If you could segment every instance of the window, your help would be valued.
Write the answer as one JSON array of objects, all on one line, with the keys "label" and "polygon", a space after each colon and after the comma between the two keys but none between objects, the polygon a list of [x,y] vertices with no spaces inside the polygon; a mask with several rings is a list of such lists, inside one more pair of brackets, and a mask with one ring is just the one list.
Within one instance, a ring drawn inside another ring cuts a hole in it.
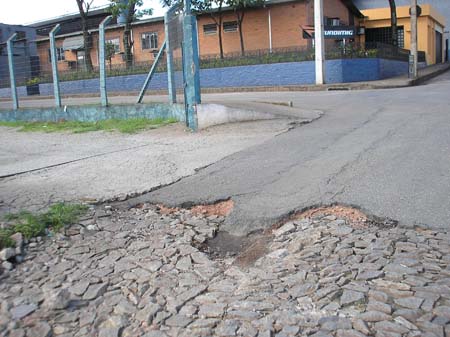
[{"label": "window", "polygon": [[[58,48],[57,46],[56,51],[57,61],[64,61],[65,59],[65,52],[63,48]],[[52,50],[48,49],[48,59],[51,64],[51,51]]]},{"label": "window", "polygon": [[[367,29],[366,27],[366,42],[370,43],[375,42],[377,42],[387,44],[392,44],[392,32],[391,27],[382,27],[384,28],[379,28]],[[399,26],[397,31],[398,37],[398,47],[403,48],[404,48],[404,28],[403,26]]]},{"label": "window", "polygon": [[217,33],[217,25],[215,24],[205,24],[207,25],[203,25],[203,29],[204,35],[213,35]]},{"label": "window", "polygon": [[330,18],[326,17],[325,24],[327,26],[340,26],[341,24],[340,19],[338,18]]},{"label": "window", "polygon": [[15,33],[17,34],[16,39],[17,40],[21,40],[26,38],[26,34],[25,31],[16,31]]},{"label": "window", "polygon": [[114,52],[116,53],[120,53],[120,42],[119,38],[114,38],[112,39],[106,39],[105,42],[107,44],[113,45],[114,47]]},{"label": "window", "polygon": [[157,49],[158,47],[158,34],[155,32],[148,32],[146,33],[142,33],[141,38],[141,42],[142,48],[143,50],[148,49]]},{"label": "window", "polygon": [[238,26],[237,21],[232,21],[230,22],[224,22],[223,25],[223,31],[226,32],[236,32],[238,30]]}]

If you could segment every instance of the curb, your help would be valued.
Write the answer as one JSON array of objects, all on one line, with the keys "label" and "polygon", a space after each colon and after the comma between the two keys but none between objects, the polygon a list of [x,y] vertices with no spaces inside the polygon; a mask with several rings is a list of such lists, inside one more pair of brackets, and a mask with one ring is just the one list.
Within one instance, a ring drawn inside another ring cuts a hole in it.
[{"label": "curb", "polygon": [[435,71],[417,78],[418,79],[412,80],[412,85],[414,86],[419,85],[425,82],[442,74],[450,70],[450,63],[447,63],[447,65],[441,69],[439,69]]}]

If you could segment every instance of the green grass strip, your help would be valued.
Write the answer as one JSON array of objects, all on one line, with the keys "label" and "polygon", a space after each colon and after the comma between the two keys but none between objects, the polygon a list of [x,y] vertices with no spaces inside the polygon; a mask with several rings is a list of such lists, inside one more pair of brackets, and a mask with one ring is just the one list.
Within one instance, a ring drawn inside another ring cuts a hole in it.
[{"label": "green grass strip", "polygon": [[7,214],[4,219],[11,225],[6,228],[0,228],[0,249],[14,246],[14,242],[11,238],[11,235],[20,232],[27,239],[39,236],[45,235],[47,229],[54,232],[58,232],[67,226],[77,223],[80,217],[86,213],[88,206],[77,204],[58,203],[51,206],[47,212],[39,214],[35,214],[25,211],[13,214]]},{"label": "green grass strip", "polygon": [[4,122],[0,122],[0,126],[20,128],[19,131],[24,132],[43,132],[47,133],[58,132],[63,132],[82,133],[96,131],[118,131],[122,133],[132,134],[140,131],[158,128],[178,121],[174,118],[157,118],[153,119],[141,118],[134,118],[132,119],[110,119],[93,122],[66,121],[56,122],[28,122],[24,121]]}]

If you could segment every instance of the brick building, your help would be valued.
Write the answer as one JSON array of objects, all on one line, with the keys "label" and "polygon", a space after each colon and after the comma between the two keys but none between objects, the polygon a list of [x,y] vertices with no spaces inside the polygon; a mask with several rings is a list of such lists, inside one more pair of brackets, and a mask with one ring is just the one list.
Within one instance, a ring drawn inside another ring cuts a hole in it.
[{"label": "brick building", "polygon": [[[314,0],[270,0],[265,2],[264,6],[246,10],[242,28],[245,50],[250,51],[297,47],[311,47],[313,40],[305,33],[305,27],[312,27],[314,20]],[[61,22],[66,29],[60,32],[56,39],[59,70],[77,69],[84,61],[83,41],[81,34],[81,24],[76,15],[54,20],[46,21],[34,25],[38,32],[47,34],[49,27]],[[133,56],[135,63],[152,62],[165,38],[163,17],[137,21],[132,24]],[[363,16],[351,0],[328,0],[323,3],[326,26],[333,26],[337,28],[351,26],[355,33],[349,40],[361,41],[363,38],[357,34],[359,23]],[[214,23],[213,13],[203,13],[197,16],[199,48],[201,56],[219,54],[219,47],[217,27]],[[240,52],[240,39],[235,14],[232,10],[224,8],[223,13],[223,49],[225,54]],[[123,25],[113,22],[106,28],[106,40],[116,46],[116,53],[112,58],[112,64],[123,64]],[[98,10],[91,14],[93,41],[91,52],[91,58],[94,66],[98,65],[98,31],[96,27],[101,20],[109,14],[104,10]],[[49,41],[47,36],[42,36],[38,41],[38,52],[41,62],[41,70],[50,72]],[[327,44],[342,43],[342,38],[327,39]]]}]

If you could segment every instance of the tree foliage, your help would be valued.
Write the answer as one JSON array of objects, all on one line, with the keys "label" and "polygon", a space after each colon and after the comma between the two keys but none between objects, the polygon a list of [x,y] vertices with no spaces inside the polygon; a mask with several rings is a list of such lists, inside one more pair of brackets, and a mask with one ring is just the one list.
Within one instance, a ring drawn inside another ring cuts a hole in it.
[{"label": "tree foliage", "polygon": [[143,5],[143,0],[130,0],[126,1],[118,0],[109,0],[110,4],[109,5],[109,11],[113,17],[118,17],[122,12],[127,14],[127,19],[130,19],[130,23],[131,22],[140,18],[145,15],[152,15],[153,10],[150,8],[141,8]]},{"label": "tree foliage", "polygon": [[112,59],[114,56],[116,52],[115,46],[114,44],[110,42],[106,42],[105,45],[105,58],[108,60],[109,64],[110,72],[112,69]]},{"label": "tree foliage", "polygon": [[[243,27],[243,23],[246,11],[251,8],[256,8],[264,5],[265,0],[193,0],[191,3],[191,8],[194,13],[209,13],[215,24],[217,26],[220,57],[223,58],[223,45],[222,41],[223,21],[223,13],[225,8],[231,9],[235,14],[239,33],[241,54],[245,55],[245,48]],[[183,0],[159,0],[164,7],[171,7],[177,4],[179,4],[182,9],[183,5]]]},{"label": "tree foliage", "polygon": [[131,36],[131,23],[145,15],[152,15],[152,9],[148,8],[146,9],[142,9],[143,4],[143,0],[109,0],[110,3],[109,8],[110,13],[116,18],[123,14],[125,17],[125,25],[123,38],[124,50],[125,59],[127,68],[131,67],[133,63],[133,59],[132,50],[133,42]]}]

